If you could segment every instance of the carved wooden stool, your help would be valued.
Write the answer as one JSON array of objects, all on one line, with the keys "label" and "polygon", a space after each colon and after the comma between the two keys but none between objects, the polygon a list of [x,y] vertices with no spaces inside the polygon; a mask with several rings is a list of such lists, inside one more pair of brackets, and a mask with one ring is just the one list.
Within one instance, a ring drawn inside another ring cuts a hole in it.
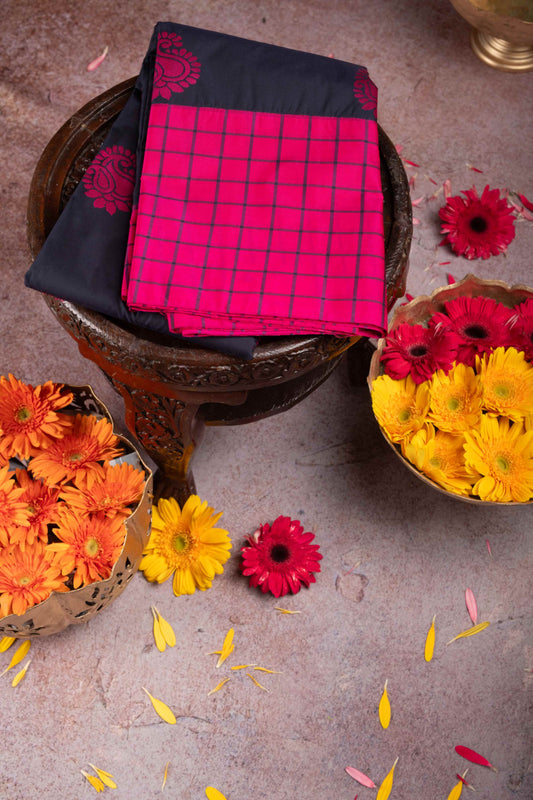
[{"label": "carved wooden stool", "polygon": [[[69,302],[45,295],[46,302],[60,323],[77,342],[81,354],[96,363],[125,401],[125,424],[159,468],[155,484],[156,497],[174,496],[182,503],[195,488],[189,462],[200,441],[204,425],[250,422],[286,410],[302,399],[326,379],[350,347],[351,374],[367,376],[369,360],[365,347],[366,341],[357,338],[316,335],[261,339],[251,360],[247,361],[214,352],[175,338],[124,325]],[[109,129],[125,104],[135,82],[131,79],[98,96],[74,115],[53,137],[40,158],[31,185],[28,212],[28,234],[32,257],[36,256],[72,192],[103,143]],[[412,226],[409,187],[402,164],[391,141],[380,127],[379,144],[385,208],[386,278],[389,308],[404,293]]]}]

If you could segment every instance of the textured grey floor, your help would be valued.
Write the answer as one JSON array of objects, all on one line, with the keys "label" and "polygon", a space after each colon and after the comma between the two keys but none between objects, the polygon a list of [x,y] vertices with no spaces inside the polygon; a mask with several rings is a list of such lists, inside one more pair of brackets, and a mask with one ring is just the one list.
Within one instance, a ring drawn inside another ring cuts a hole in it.
[{"label": "textured grey floor", "polygon": [[[214,785],[230,800],[308,798],[312,800],[368,800],[376,791],[357,786],[343,771],[348,764],[367,772],[379,783],[399,756],[392,796],[395,800],[445,799],[466,763],[454,754],[455,744],[470,745],[492,760],[499,772],[472,766],[468,774],[479,800],[529,800],[533,797],[531,705],[533,654],[531,615],[531,508],[481,509],[434,493],[402,467],[382,439],[372,417],[367,390],[350,388],[343,364],[324,385],[293,410],[251,426],[209,429],[196,459],[195,474],[200,495],[218,510],[234,541],[234,555],[209,592],[176,600],[169,585],[154,587],[137,575],[121,598],[91,622],[33,643],[31,668],[17,689],[1,678],[0,800],[82,800],[96,794],[79,773],[90,761],[115,774],[117,800],[169,798],[202,800],[207,785]],[[445,0],[270,0],[158,2],[81,0],[69,2],[3,0],[0,38],[1,190],[2,199],[0,371],[37,384],[47,379],[92,384],[123,430],[121,403],[91,363],[84,361],[37,294],[22,288],[27,263],[25,207],[32,171],[48,139],[71,114],[93,96],[138,72],[155,21],[168,19],[365,64],[380,89],[380,123],[416,167],[408,166],[415,200],[432,194],[449,177],[454,192],[487,183],[533,196],[531,129],[533,121],[533,76],[496,73],[477,60],[468,46],[468,27]],[[317,584],[281,604],[302,613],[283,617],[273,610],[277,602],[250,589],[239,574],[237,551],[245,535],[280,514],[298,517],[316,536],[324,557]],[[407,291],[418,295],[446,283],[446,271],[462,278],[467,272],[532,285],[533,222],[519,222],[508,256],[470,263],[438,247],[441,195],[418,206]],[[282,672],[262,679],[271,691],[264,693],[238,672],[219,694],[206,695],[234,663],[255,662]],[[152,644],[150,607],[154,602],[178,632],[178,647],[161,655]],[[446,646],[446,642],[470,624],[463,598],[467,585],[475,591],[481,616],[492,625],[478,636]],[[235,658],[216,671],[212,655],[230,625],[235,629]],[[171,705],[179,719],[174,727],[156,718],[141,686]],[[393,708],[389,730],[380,728],[376,707],[386,679]],[[436,658],[428,666],[422,657],[426,630],[437,614]],[[98,71],[87,74],[86,65],[108,45],[110,53]],[[165,792],[160,788],[166,761],[170,762]]]}]

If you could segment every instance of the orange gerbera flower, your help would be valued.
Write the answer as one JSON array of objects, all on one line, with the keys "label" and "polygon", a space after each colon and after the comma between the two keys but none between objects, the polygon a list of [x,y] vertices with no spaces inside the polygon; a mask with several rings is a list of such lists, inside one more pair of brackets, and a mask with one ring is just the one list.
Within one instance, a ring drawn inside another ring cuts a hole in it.
[{"label": "orange gerbera flower", "polygon": [[49,487],[40,480],[33,480],[26,469],[20,469],[15,472],[17,485],[23,489],[21,497],[25,502],[29,516],[27,525],[17,527],[12,530],[9,538],[11,543],[19,545],[23,551],[27,545],[31,545],[34,541],[39,540],[45,543],[48,541],[48,525],[57,522],[59,510],[58,502],[59,494],[59,488]]},{"label": "orange gerbera flower", "polygon": [[74,479],[75,487],[65,486],[61,492],[61,497],[71,509],[75,510],[81,517],[85,514],[98,514],[109,517],[117,515],[128,517],[132,510],[127,507],[140,500],[144,488],[145,480],[144,472],[127,463],[114,466],[105,463],[103,476],[97,475],[89,487],[87,475],[79,475]]},{"label": "orange gerbera flower", "polygon": [[27,509],[27,504],[22,498],[23,490],[15,484],[12,473],[7,466],[0,469],[0,546],[5,546],[11,543],[10,537],[12,530],[18,526],[27,526],[29,523],[29,513]]},{"label": "orange gerbera flower", "polygon": [[18,380],[10,373],[8,378],[0,377],[0,428],[2,432],[0,443],[0,451],[5,458],[16,456],[22,459],[28,459],[50,441],[62,437],[71,424],[71,416],[56,412],[72,403],[73,396],[71,392],[62,393],[63,384],[55,384],[50,381],[35,387]]},{"label": "orange gerbera flower", "polygon": [[74,571],[73,585],[74,589],[95,581],[108,578],[120,554],[124,543],[126,532],[124,521],[120,516],[109,519],[105,517],[79,517],[71,511],[64,511],[61,515],[59,525],[54,532],[59,542],[48,545],[47,549],[55,555],[54,562],[61,570],[63,575],[68,575]]},{"label": "orange gerbera flower", "polygon": [[44,450],[35,456],[30,463],[30,468],[35,477],[41,478],[51,485],[62,483],[72,479],[76,476],[86,476],[88,486],[92,486],[96,475],[103,476],[104,472],[100,462],[111,459],[121,454],[118,437],[114,434],[112,426],[106,418],[98,419],[94,416],[77,414],[74,419],[72,428],[63,438],[53,442]]},{"label": "orange gerbera flower", "polygon": [[23,551],[18,547],[6,549],[0,552],[0,612],[3,617],[13,613],[21,616],[30,607],[45,600],[52,591],[64,592],[69,590],[59,568],[53,565],[44,545],[40,542],[36,542]]}]

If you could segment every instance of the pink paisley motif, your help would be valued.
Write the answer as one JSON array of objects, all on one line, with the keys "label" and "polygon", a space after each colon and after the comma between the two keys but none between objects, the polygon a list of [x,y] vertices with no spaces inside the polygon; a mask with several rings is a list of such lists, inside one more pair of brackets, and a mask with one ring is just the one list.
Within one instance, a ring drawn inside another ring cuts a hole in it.
[{"label": "pink paisley motif", "polygon": [[180,93],[193,84],[199,79],[201,65],[193,54],[183,47],[181,37],[174,33],[163,32],[159,35],[154,73],[152,100],[158,97],[170,99],[172,93]]},{"label": "pink paisley motif", "polygon": [[364,110],[376,111],[377,107],[377,89],[375,85],[370,79],[366,68],[362,67],[356,72],[354,83],[354,95]]},{"label": "pink paisley motif", "polygon": [[131,208],[135,177],[136,155],[129,150],[119,145],[115,145],[104,149],[97,155],[82,179],[86,195],[93,199],[94,207],[103,209],[112,215],[118,210],[128,212]]}]

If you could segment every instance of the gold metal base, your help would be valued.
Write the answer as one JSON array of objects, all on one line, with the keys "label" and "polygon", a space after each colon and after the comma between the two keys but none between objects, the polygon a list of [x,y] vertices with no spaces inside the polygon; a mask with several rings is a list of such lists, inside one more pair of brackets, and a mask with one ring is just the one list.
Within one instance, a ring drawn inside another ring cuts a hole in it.
[{"label": "gold metal base", "polygon": [[506,40],[481,31],[472,27],[470,39],[473,51],[481,60],[492,67],[501,71],[512,72],[524,72],[533,70],[533,46],[514,44]]}]

